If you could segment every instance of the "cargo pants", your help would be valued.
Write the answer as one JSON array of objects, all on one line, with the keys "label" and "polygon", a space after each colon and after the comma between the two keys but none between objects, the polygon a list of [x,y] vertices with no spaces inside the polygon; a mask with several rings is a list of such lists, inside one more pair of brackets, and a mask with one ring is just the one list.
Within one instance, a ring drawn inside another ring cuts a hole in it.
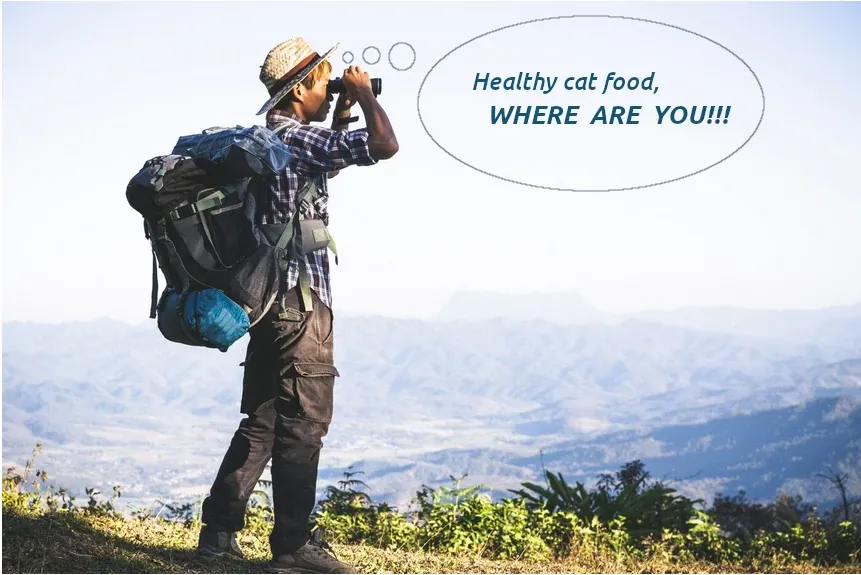
[{"label": "cargo pants", "polygon": [[247,503],[270,459],[275,523],[270,541],[273,557],[295,551],[309,540],[309,517],[316,503],[316,485],[320,452],[333,415],[333,388],[338,372],[333,362],[333,317],[331,311],[312,290],[313,311],[301,312],[301,297],[296,289],[284,297],[287,319],[279,319],[280,304],[273,305],[268,315],[252,328],[245,362],[241,411],[245,415],[233,437],[202,510],[202,522],[208,530],[235,532],[243,529]]}]

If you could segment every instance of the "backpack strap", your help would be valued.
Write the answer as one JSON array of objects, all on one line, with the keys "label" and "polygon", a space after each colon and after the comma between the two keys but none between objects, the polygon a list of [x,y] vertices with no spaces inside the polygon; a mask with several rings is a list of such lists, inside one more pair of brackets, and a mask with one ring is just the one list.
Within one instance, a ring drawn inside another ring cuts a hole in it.
[{"label": "backpack strap", "polygon": [[[311,294],[310,279],[302,246],[299,212],[303,201],[309,197],[313,200],[317,195],[317,182],[312,178],[297,194],[295,202],[296,208],[292,219],[285,227],[275,247],[285,249],[289,245],[289,257],[281,259],[281,288],[282,298],[286,292],[287,272],[291,258],[296,256],[298,271],[298,280],[304,311],[311,311],[313,307]],[[279,125],[272,130],[276,136],[293,126],[294,122],[286,122]],[[328,231],[329,247],[335,256],[337,265],[337,254],[334,241]],[[281,319],[284,319],[284,311],[281,311]],[[282,309],[284,307],[282,299]]]},{"label": "backpack strap", "polygon": [[158,290],[159,287],[158,282],[158,269],[155,249],[152,249],[152,279],[151,302],[150,318],[154,320],[157,316]]},{"label": "backpack strap", "polygon": [[[157,316],[158,292],[158,266],[155,247],[151,240],[152,262],[152,279],[151,302],[150,318],[154,320]],[[144,219],[144,229],[146,239],[150,240],[151,237],[149,223]]]},{"label": "backpack strap", "polygon": [[204,211],[219,207],[223,202],[225,195],[223,191],[216,189],[210,189],[199,192],[202,194],[205,192],[212,192],[196,202],[190,203],[184,203],[169,213],[169,217],[174,221],[188,217]]},{"label": "backpack strap", "polygon": [[[308,197],[315,198],[317,194],[317,184],[314,179],[310,179],[296,195],[294,214],[283,230],[276,244],[276,248],[288,250],[288,258],[280,258],[282,305],[284,309],[283,298],[286,294],[287,275],[291,258],[296,256],[298,271],[298,278],[304,311],[312,311],[313,307],[310,284],[309,273],[305,264],[305,260],[302,249],[302,242],[299,213],[302,202]],[[285,314],[282,308],[281,317]]]}]

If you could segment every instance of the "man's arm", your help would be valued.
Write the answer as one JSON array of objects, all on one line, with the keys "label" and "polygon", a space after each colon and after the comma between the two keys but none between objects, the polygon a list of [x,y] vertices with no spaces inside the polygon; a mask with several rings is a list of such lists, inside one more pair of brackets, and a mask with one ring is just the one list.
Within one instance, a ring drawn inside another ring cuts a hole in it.
[{"label": "man's arm", "polygon": [[[351,165],[372,165],[381,160],[392,158],[398,150],[398,143],[387,115],[374,96],[369,75],[357,66],[350,66],[344,73],[343,77],[346,93],[340,95],[336,106],[331,128],[304,125],[290,131],[284,138],[284,143],[293,148],[294,153],[291,161],[295,170],[304,175],[326,174],[333,175],[342,169]],[[365,114],[366,128],[348,130],[349,123],[340,123],[341,119],[350,117],[350,107],[357,102]]]},{"label": "man's arm", "polygon": [[340,170],[352,165],[368,166],[378,162],[371,154],[369,144],[369,133],[367,129],[349,130],[334,130],[327,127],[308,125],[300,125],[285,133],[282,140],[291,150],[291,168],[297,173],[306,176],[325,174]]},{"label": "man's arm", "polygon": [[391,158],[397,153],[399,146],[391,124],[387,115],[373,94],[370,78],[368,72],[362,72],[358,66],[351,66],[343,73],[343,81],[351,97],[359,104],[363,111],[368,132],[368,147],[373,158],[377,160],[383,160]]}]

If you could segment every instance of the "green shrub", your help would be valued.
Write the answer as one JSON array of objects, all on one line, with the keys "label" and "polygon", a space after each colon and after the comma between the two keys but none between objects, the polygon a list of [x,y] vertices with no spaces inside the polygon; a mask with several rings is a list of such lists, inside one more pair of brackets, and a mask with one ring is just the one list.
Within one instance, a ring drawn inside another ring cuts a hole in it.
[{"label": "green shrub", "polygon": [[[536,560],[579,558],[584,564],[635,567],[657,561],[659,565],[678,565],[681,570],[703,561],[730,570],[783,571],[800,562],[815,566],[856,565],[861,557],[861,530],[848,505],[853,504],[844,497],[843,515],[853,519],[835,522],[835,511],[821,519],[813,507],[786,495],[767,505],[748,502],[743,493],[735,497],[718,496],[710,510],[696,508],[702,502],[689,500],[659,483],[650,483],[641,462],[632,462],[613,475],[603,475],[593,491],[580,484],[569,485],[561,474],[545,473],[546,487],[524,482],[514,497],[493,501],[484,485],[463,486],[464,476],[438,488],[421,487],[406,513],[372,499],[352,468],[336,486],[330,486],[314,511],[313,520],[332,543],[362,544],[384,549],[431,552],[493,559]],[[10,467],[3,476],[2,502],[4,512],[26,515],[49,513],[74,513],[119,516],[113,504],[121,494],[117,485],[110,500],[100,502],[98,489],[87,488],[88,504],[79,508],[66,490],[47,486],[47,472],[32,469],[42,445],[38,445],[21,473]],[[267,482],[262,482],[246,509],[246,536],[261,546],[269,534],[274,517]],[[183,522],[188,529],[199,527],[199,503],[165,504],[156,519]],[[150,511],[135,514],[141,521],[153,517]]]}]

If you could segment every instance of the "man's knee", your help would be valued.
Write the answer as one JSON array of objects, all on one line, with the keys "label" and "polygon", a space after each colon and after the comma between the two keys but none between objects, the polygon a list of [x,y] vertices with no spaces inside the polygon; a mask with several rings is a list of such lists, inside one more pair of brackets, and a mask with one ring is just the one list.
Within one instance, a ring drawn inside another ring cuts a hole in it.
[{"label": "man's knee", "polygon": [[245,437],[252,436],[256,438],[270,436],[274,434],[276,413],[275,406],[275,399],[264,402],[260,405],[244,419],[240,423],[236,433]]}]

